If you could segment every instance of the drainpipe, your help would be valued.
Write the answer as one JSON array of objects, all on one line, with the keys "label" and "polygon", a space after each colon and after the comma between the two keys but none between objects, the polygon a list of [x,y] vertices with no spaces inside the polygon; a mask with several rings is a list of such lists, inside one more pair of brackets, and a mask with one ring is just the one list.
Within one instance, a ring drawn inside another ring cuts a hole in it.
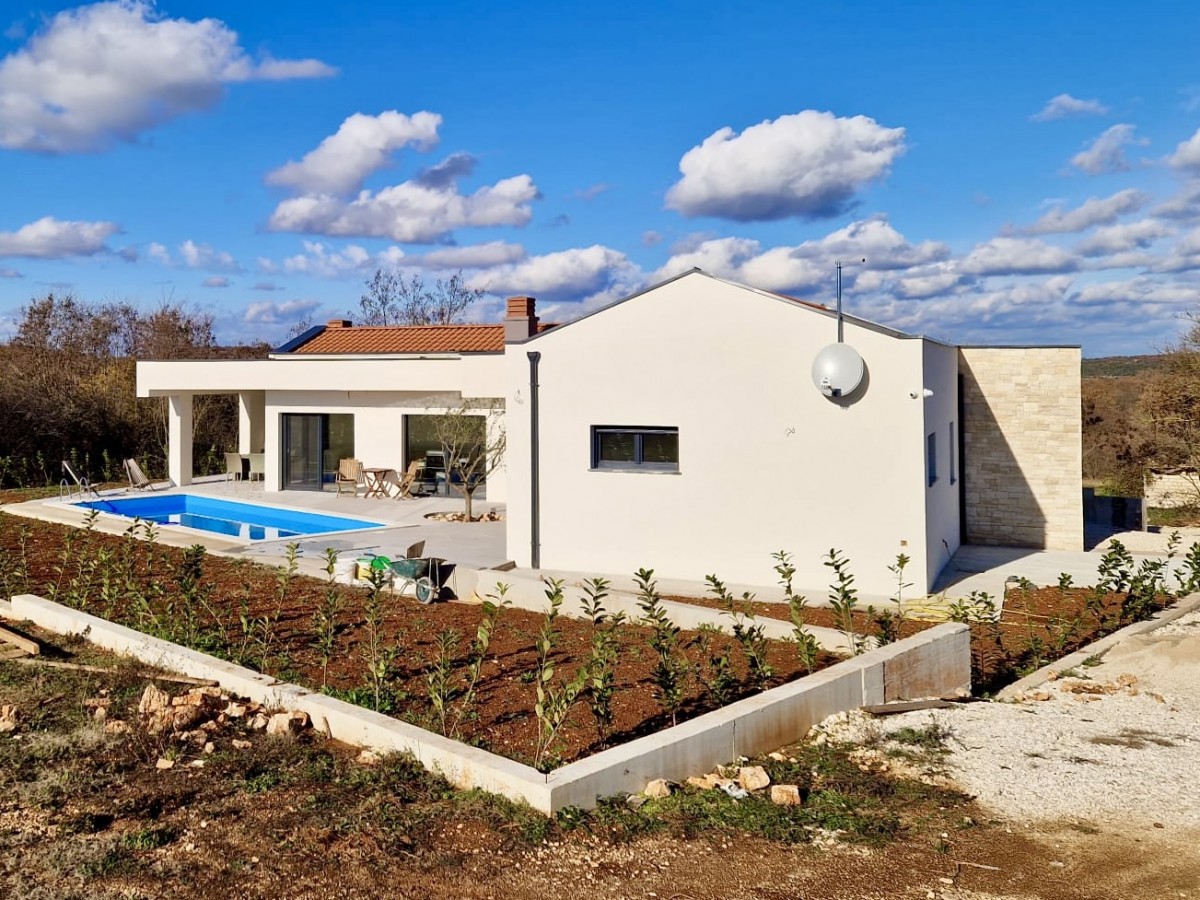
[{"label": "drainpipe", "polygon": [[539,454],[539,398],[538,367],[541,354],[536,351],[528,351],[527,356],[530,368],[529,379],[530,413],[530,488],[531,492],[530,531],[531,551],[530,562],[531,568],[540,569],[540,511]]}]

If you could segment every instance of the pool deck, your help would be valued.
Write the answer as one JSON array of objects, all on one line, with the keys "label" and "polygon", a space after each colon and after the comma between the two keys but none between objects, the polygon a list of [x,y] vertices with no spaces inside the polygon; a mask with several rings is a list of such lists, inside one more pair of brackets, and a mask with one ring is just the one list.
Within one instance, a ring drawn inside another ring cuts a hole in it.
[{"label": "pool deck", "polygon": [[[426,543],[424,555],[440,557],[467,568],[487,569],[505,563],[505,522],[454,523],[426,519],[430,513],[463,511],[464,501],[458,494],[404,499],[356,497],[329,492],[289,491],[266,493],[261,482],[227,481],[222,477],[202,478],[182,490],[164,485],[156,494],[185,493],[238,502],[247,502],[327,515],[350,517],[383,524],[381,528],[249,543],[190,529],[168,526],[160,527],[159,541],[174,546],[202,545],[214,554],[243,557],[274,565],[285,558],[288,544],[294,541],[300,545],[300,570],[307,574],[322,575],[324,551],[332,546],[344,557],[368,552],[402,559],[408,546],[423,539]],[[81,508],[54,498],[4,506],[4,512],[62,524],[81,525],[88,511]],[[129,525],[128,518],[101,514],[94,528],[102,532],[121,535]],[[475,495],[474,511],[477,515],[494,509],[503,514],[504,504],[488,503],[483,489]],[[151,494],[121,489],[100,492],[104,499],[127,499]]]}]

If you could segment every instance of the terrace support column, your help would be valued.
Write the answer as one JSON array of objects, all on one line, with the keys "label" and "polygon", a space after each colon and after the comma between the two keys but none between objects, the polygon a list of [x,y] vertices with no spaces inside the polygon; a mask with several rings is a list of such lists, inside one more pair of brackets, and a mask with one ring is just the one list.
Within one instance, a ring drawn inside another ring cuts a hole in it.
[{"label": "terrace support column", "polygon": [[242,454],[261,453],[265,448],[265,391],[245,391],[239,393],[239,431],[238,452]]},{"label": "terrace support column", "polygon": [[174,484],[181,487],[191,483],[193,471],[193,394],[187,393],[168,395],[168,474]]}]

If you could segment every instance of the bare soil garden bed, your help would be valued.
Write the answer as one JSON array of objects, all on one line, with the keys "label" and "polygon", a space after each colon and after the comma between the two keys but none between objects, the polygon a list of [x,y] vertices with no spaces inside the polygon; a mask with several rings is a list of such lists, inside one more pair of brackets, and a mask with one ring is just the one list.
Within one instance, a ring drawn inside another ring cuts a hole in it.
[{"label": "bare soil garden bed", "polygon": [[[1067,655],[1131,623],[1147,618],[1171,605],[1176,597],[1200,588],[1200,554],[1194,546],[1185,559],[1181,576],[1168,576],[1165,567],[1153,559],[1137,565],[1124,548],[1119,545],[1104,555],[1100,569],[1104,574],[1097,586],[1077,587],[1065,580],[1059,585],[1040,587],[1027,582],[1008,589],[998,617],[994,599],[978,593],[950,605],[950,620],[967,623],[971,629],[972,667],[972,691],[977,695],[988,696],[1030,672]],[[905,638],[938,624],[934,620],[880,615],[880,611],[861,608],[850,613],[854,632],[887,641]],[[740,601],[737,606],[757,616],[787,621],[790,615],[788,606],[780,602]],[[809,606],[804,609],[805,624],[840,629],[844,620],[831,608]],[[722,606],[718,599],[674,596],[669,600],[714,608]]]},{"label": "bare soil garden bed", "polygon": [[[203,554],[198,548],[178,549],[133,536],[120,537],[0,514],[0,594],[34,593],[149,633],[228,658],[279,678],[333,694],[438,731],[445,727],[432,699],[431,678],[445,677],[442,695],[460,739],[516,760],[548,768],[673,724],[656,675],[663,658],[653,648],[656,630],[626,621],[611,628],[611,720],[603,730],[582,695],[549,742],[543,725],[592,653],[599,629],[588,621],[559,617],[551,623],[551,646],[544,652],[546,617],[507,607],[497,615],[471,699],[464,704],[472,673],[472,645],[487,617],[483,606],[452,603],[421,605],[411,598],[382,592],[377,612],[371,613],[369,592],[246,561]],[[808,673],[793,643],[763,640],[754,662],[739,641],[726,634],[680,632],[670,657],[678,667],[677,722]],[[837,660],[822,652],[812,661],[814,670]]]}]

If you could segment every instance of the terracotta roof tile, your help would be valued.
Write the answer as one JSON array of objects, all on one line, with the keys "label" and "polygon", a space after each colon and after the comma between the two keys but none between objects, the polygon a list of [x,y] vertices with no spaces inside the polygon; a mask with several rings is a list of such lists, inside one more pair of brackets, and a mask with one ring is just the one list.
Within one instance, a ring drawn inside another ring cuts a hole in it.
[{"label": "terracotta roof tile", "polygon": [[[439,353],[502,352],[504,348],[504,324],[469,324],[465,325],[402,326],[364,326],[328,328],[290,352],[301,354],[406,354]],[[554,326],[549,324],[539,325],[539,332]]]}]

